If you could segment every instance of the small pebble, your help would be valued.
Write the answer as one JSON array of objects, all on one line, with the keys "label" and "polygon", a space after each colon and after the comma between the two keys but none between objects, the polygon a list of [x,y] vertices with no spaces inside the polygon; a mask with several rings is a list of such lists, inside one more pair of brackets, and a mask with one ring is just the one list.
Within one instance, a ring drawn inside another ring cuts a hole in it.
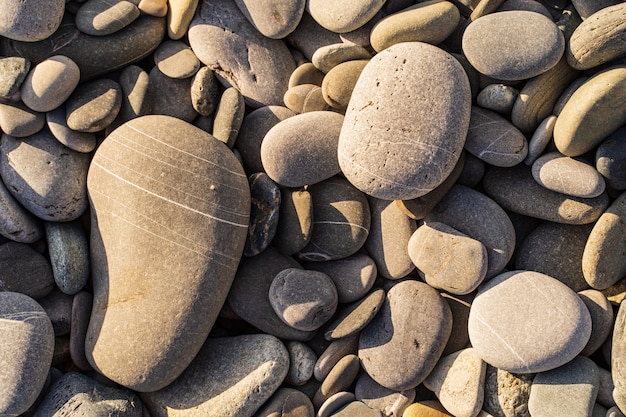
[{"label": "small pebble", "polygon": [[80,224],[73,222],[65,222],[61,223],[53,222],[46,222],[45,226],[46,232],[46,239],[51,260],[52,268],[56,284],[64,293],[72,295],[77,293],[86,286],[90,275],[89,249],[87,236]]},{"label": "small pebble", "polygon": [[155,64],[163,74],[169,77],[177,79],[181,79],[190,77],[196,74],[200,67],[201,63],[191,49],[191,48],[181,41],[170,40],[162,43],[158,46],[154,53]]},{"label": "small pebble", "polygon": [[317,362],[317,357],[311,348],[302,342],[294,341],[289,341],[286,345],[289,354],[290,362],[289,369],[285,381],[289,384],[299,386],[306,384],[311,379],[313,375],[315,363]]}]

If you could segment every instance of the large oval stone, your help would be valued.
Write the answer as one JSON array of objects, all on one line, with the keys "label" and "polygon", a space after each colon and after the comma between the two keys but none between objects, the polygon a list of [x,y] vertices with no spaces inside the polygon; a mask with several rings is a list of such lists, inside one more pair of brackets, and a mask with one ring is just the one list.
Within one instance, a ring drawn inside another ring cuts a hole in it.
[{"label": "large oval stone", "polygon": [[346,178],[360,190],[376,198],[392,200],[397,199],[404,200],[416,198],[427,193],[443,182],[452,171],[462,151],[469,124],[471,101],[469,81],[463,68],[453,56],[432,45],[416,42],[407,42],[394,45],[376,55],[364,68],[354,89],[345,117],[338,145],[339,164]]},{"label": "large oval stone", "polygon": [[434,368],[444,349],[452,328],[452,315],[448,305],[436,290],[424,283],[413,280],[406,280],[395,285],[390,289],[379,313],[360,334],[358,355],[365,371],[379,384],[390,389],[400,391],[413,388],[423,381]]},{"label": "large oval stone", "polygon": [[0,292],[0,349],[2,353],[0,360],[0,415],[7,416],[16,416],[21,414],[34,404],[44,385],[52,360],[55,341],[53,327],[51,322],[44,309],[33,299],[26,295],[13,292]]},{"label": "large oval stone", "polygon": [[205,0],[200,6],[190,25],[188,34],[190,46],[201,61],[215,72],[220,82],[228,86],[237,87],[249,105],[256,107],[267,105],[283,105],[283,94],[287,91],[290,74],[297,66],[286,45],[281,40],[266,38],[250,23],[232,0],[223,1]]},{"label": "large oval stone", "polygon": [[482,286],[472,304],[468,324],[469,335],[473,348],[484,361],[497,368],[516,373],[530,373],[541,372],[556,368],[570,361],[580,353],[588,341],[591,331],[591,318],[587,307],[574,291],[556,279],[540,273],[531,271],[511,271],[499,275]]},{"label": "large oval stone", "polygon": [[136,118],[122,125],[108,136],[94,155],[88,177],[88,188],[92,209],[91,252],[94,305],[86,341],[87,358],[95,369],[114,381],[137,391],[155,391],[171,383],[189,364],[206,338],[225,300],[244,248],[249,219],[250,193],[247,179],[239,162],[226,146],[207,133],[179,119],[161,115]]}]

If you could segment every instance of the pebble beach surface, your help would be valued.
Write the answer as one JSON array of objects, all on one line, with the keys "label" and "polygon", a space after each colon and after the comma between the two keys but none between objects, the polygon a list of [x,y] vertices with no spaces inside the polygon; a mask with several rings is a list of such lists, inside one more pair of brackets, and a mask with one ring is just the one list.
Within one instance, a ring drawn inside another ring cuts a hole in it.
[{"label": "pebble beach surface", "polygon": [[0,416],[51,417],[622,417],[626,411],[626,167],[626,2],[617,0],[2,0],[0,23]]}]

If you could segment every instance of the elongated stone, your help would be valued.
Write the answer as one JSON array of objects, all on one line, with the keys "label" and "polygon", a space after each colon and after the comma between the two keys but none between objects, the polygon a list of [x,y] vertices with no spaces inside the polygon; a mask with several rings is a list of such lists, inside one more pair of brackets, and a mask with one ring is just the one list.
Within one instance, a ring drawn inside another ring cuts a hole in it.
[{"label": "elongated stone", "polygon": [[[155,391],[169,384],[181,374],[201,348],[226,298],[244,247],[249,218],[250,194],[247,179],[239,162],[225,145],[208,134],[181,120],[161,115],[136,118],[122,125],[107,137],[94,156],[88,178],[92,217],[91,252],[94,305],[86,340],[86,355],[94,369],[120,384],[138,391]],[[120,331],[119,323],[124,323],[124,331]]]}]

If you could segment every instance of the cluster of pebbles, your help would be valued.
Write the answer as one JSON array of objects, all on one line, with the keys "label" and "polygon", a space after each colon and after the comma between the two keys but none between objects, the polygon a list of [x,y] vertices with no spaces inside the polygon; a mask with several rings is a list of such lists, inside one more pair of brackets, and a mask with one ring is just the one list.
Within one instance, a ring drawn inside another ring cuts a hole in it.
[{"label": "cluster of pebbles", "polygon": [[626,4],[620,0],[336,0],[2,0],[0,23],[0,416],[439,417],[620,417],[626,410],[626,273]]}]

